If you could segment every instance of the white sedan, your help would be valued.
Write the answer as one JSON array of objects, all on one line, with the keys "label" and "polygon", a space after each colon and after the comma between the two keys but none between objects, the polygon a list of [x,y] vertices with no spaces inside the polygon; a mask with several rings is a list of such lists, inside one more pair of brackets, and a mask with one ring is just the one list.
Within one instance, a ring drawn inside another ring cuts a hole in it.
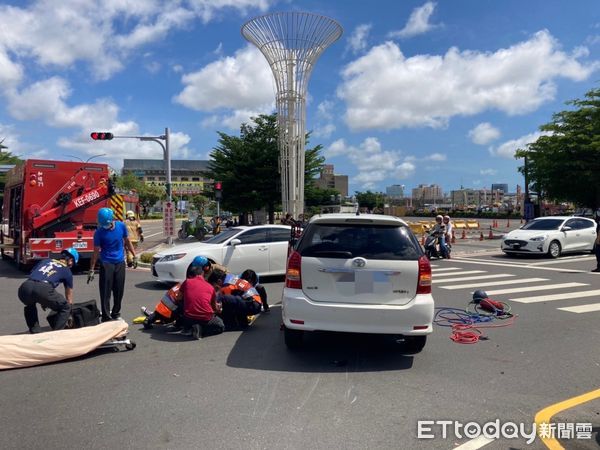
[{"label": "white sedan", "polygon": [[501,250],[507,254],[546,254],[553,258],[558,258],[562,253],[573,252],[588,252],[593,250],[596,237],[596,223],[592,220],[584,217],[564,216],[549,216],[533,219],[518,229],[510,232],[502,239]]},{"label": "white sedan", "polygon": [[288,245],[291,234],[291,226],[279,225],[260,225],[256,226],[240,226],[229,228],[205,241],[175,246],[154,255],[151,268],[153,277],[159,281],[166,282],[180,282],[185,280],[187,268],[193,259],[199,255],[207,257],[211,262],[226,266],[229,272],[238,274],[247,269],[252,269],[260,276],[285,274]]}]

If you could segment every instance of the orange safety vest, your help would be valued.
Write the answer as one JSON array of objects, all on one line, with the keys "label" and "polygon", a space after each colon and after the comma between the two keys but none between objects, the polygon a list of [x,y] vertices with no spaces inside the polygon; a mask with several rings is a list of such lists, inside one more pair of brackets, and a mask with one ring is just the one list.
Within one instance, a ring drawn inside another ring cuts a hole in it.
[{"label": "orange safety vest", "polygon": [[155,312],[168,319],[172,318],[173,313],[177,308],[182,298],[182,293],[180,290],[181,284],[179,283],[167,291],[163,296],[158,304],[156,305]]},{"label": "orange safety vest", "polygon": [[225,280],[227,284],[221,288],[220,293],[224,295],[240,295],[244,299],[250,299],[262,304],[261,298],[257,290],[253,287],[251,283],[246,280],[242,279],[238,277],[233,277]]}]

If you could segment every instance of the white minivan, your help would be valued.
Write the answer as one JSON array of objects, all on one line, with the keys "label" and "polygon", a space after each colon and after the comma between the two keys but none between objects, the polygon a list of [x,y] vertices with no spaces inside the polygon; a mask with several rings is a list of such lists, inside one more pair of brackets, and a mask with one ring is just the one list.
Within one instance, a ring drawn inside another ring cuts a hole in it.
[{"label": "white minivan", "polygon": [[288,259],[282,303],[282,312],[286,346],[291,349],[298,349],[302,344],[304,332],[317,330],[328,331],[401,335],[404,353],[411,354],[421,352],[426,342],[427,335],[431,333],[434,310],[434,302],[431,292],[431,267],[416,237],[404,221],[394,216],[366,214],[325,214],[313,217],[292,250]]}]

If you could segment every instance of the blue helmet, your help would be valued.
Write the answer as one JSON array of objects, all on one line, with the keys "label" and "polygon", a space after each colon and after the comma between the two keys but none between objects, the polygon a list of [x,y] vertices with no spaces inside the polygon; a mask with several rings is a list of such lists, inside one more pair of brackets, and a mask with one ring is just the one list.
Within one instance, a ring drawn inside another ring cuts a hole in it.
[{"label": "blue helmet", "polygon": [[191,263],[191,266],[197,266],[201,267],[210,266],[210,262],[208,260],[205,256],[196,256]]},{"label": "blue helmet", "polygon": [[98,224],[103,227],[109,225],[113,222],[114,218],[114,213],[112,209],[104,207],[99,210],[97,218]]},{"label": "blue helmet", "polygon": [[71,247],[62,251],[61,254],[67,257],[73,258],[74,264],[77,264],[79,260],[79,254],[76,249],[75,249]]}]

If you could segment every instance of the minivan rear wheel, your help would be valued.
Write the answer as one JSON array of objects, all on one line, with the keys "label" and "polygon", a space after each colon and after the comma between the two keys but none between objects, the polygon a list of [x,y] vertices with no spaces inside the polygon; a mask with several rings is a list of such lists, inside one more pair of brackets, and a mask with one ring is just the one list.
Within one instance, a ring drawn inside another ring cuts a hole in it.
[{"label": "minivan rear wheel", "polygon": [[297,330],[284,327],[284,337],[285,343],[288,349],[293,350],[297,350],[301,348],[303,343],[303,336],[304,332],[301,330]]},{"label": "minivan rear wheel", "polygon": [[398,341],[401,347],[402,354],[416,354],[421,352],[426,344],[427,338],[426,334],[421,336],[405,336],[401,337]]}]

